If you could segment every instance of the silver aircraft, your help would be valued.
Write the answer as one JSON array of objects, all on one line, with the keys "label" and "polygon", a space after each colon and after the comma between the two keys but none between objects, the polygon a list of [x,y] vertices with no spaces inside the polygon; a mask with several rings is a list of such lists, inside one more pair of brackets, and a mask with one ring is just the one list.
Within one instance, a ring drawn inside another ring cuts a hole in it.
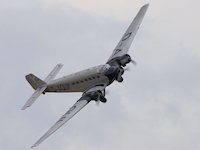
[{"label": "silver aircraft", "polygon": [[105,91],[106,87],[113,83],[115,81],[122,82],[123,80],[122,76],[126,65],[131,62],[135,63],[127,53],[129,49],[139,27],[148,8],[149,4],[146,4],[141,8],[136,16],[124,34],[108,60],[104,65],[100,65],[60,78],[54,79],[57,73],[59,72],[63,65],[61,64],[56,65],[54,69],[50,73],[44,80],[39,79],[39,78],[32,74],[27,75],[26,79],[30,84],[35,91],[22,108],[24,110],[32,105],[39,96],[48,92],[81,92],[83,93],[81,97],[62,117],[32,146],[32,148],[37,146],[47,138],[58,129],[65,123],[70,119],[91,101],[101,102],[105,103],[107,100],[105,97]]}]

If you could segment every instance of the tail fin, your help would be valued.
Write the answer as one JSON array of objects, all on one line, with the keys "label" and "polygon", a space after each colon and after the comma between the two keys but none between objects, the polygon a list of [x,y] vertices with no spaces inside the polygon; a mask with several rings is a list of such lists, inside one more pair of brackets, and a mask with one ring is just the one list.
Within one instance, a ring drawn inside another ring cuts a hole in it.
[{"label": "tail fin", "polygon": [[27,75],[25,77],[26,79],[33,88],[33,89],[37,90],[36,89],[45,85],[46,85],[46,82],[45,82],[34,75],[32,74]]},{"label": "tail fin", "polygon": [[25,104],[22,108],[22,110],[25,110],[26,108],[31,106],[40,95],[44,92],[47,87],[47,85],[50,81],[54,79],[57,73],[59,72],[63,65],[62,64],[58,64],[50,73],[45,79],[44,81],[35,76],[36,75],[30,74],[25,77],[27,81],[28,81],[35,91]]}]

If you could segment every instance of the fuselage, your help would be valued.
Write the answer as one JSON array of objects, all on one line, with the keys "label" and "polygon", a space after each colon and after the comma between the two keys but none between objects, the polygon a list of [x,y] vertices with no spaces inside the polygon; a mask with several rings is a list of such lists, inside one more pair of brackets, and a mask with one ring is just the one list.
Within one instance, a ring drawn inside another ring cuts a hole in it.
[{"label": "fuselage", "polygon": [[105,74],[106,70],[108,70],[110,66],[107,64],[105,65],[101,65],[97,66],[81,71],[59,78],[54,80],[49,83],[45,92],[82,92],[86,91],[91,88],[95,86],[102,85],[106,86],[109,85],[109,79]]}]

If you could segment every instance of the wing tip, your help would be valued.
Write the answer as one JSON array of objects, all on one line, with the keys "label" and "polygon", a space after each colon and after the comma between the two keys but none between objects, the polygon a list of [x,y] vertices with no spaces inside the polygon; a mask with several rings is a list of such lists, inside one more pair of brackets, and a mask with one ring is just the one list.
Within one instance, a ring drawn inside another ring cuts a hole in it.
[{"label": "wing tip", "polygon": [[148,3],[147,3],[141,7],[141,10],[147,10],[150,4]]},{"label": "wing tip", "polygon": [[24,110],[28,108],[29,107],[31,106],[26,104],[20,109],[23,110]]},{"label": "wing tip", "polygon": [[21,110],[25,110],[27,108],[22,107]]},{"label": "wing tip", "polygon": [[63,67],[65,65],[61,63],[56,64],[60,67]]},{"label": "wing tip", "polygon": [[25,110],[27,107],[28,106],[23,106],[21,109],[21,110]]},{"label": "wing tip", "polygon": [[143,7],[149,7],[150,4],[149,3],[145,3],[147,4],[143,5]]},{"label": "wing tip", "polygon": [[31,146],[31,150],[32,149],[38,146],[39,144],[36,142],[35,144]]},{"label": "wing tip", "polygon": [[32,149],[37,146],[34,145],[30,147],[32,148],[30,149]]}]

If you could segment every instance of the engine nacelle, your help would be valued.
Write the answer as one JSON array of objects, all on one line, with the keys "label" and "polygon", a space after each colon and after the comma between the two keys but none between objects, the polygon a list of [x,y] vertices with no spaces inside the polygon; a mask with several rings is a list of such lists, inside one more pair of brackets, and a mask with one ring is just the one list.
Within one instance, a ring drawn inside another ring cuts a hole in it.
[{"label": "engine nacelle", "polygon": [[131,62],[131,58],[130,55],[126,54],[125,55],[117,57],[109,61],[108,64],[110,64],[112,66],[113,65],[117,65],[125,67],[126,65],[127,64]]},{"label": "engine nacelle", "polygon": [[113,82],[115,80],[119,81],[117,82],[122,82],[123,80],[122,76],[124,73],[124,69],[122,68],[126,66],[126,64],[130,63],[132,59],[131,59],[130,55],[126,54],[125,55],[114,58],[106,63],[109,64],[111,66],[109,70],[107,70],[106,74],[105,72],[105,77],[106,75],[109,79],[109,84]]},{"label": "engine nacelle", "polygon": [[130,55],[126,54],[120,57],[119,58],[119,62],[121,66],[125,67],[126,65],[127,64],[131,62],[131,58]]},{"label": "engine nacelle", "polygon": [[86,93],[83,97],[82,95],[82,99],[86,98],[86,99],[90,101],[91,100],[100,101],[104,103],[108,102],[107,101],[107,100],[104,95],[105,94],[100,91],[95,91],[93,92]]},{"label": "engine nacelle", "polygon": [[116,80],[119,82],[122,82],[123,80],[122,75],[124,74],[124,70],[121,66],[120,69],[120,71],[119,72]]}]

